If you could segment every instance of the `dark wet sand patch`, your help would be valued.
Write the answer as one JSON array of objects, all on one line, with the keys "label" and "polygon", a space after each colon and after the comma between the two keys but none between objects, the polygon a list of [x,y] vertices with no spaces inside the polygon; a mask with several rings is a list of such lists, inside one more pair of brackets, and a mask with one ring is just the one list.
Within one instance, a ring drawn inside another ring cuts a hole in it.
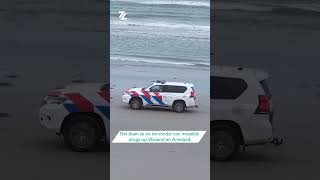
[{"label": "dark wet sand patch", "polygon": [[77,27],[69,26],[65,26],[64,29],[70,31],[85,32],[107,32],[107,31],[103,29],[91,28]]},{"label": "dark wet sand patch", "polygon": [[64,89],[66,87],[64,86],[60,85],[62,86],[57,86],[52,89]]},{"label": "dark wet sand patch", "polygon": [[19,74],[8,74],[4,76],[7,78],[14,79],[21,77],[20,76]]},{"label": "dark wet sand patch", "polygon": [[11,133],[13,130],[14,132],[14,128],[3,127],[1,128],[0,129],[0,133],[2,134],[7,133]]},{"label": "dark wet sand patch", "polygon": [[[70,77],[74,78],[78,78],[82,76],[82,74],[80,73],[76,73],[78,74],[74,74]],[[76,66],[76,65],[75,64],[75,66]]]},{"label": "dark wet sand patch", "polygon": [[9,87],[14,85],[8,82],[0,82],[0,87]]},{"label": "dark wet sand patch", "polygon": [[83,80],[79,79],[80,80],[72,80],[73,83],[85,83],[87,81]]},{"label": "dark wet sand patch", "polygon": [[0,113],[0,118],[7,118],[12,117],[12,115],[8,113]]}]

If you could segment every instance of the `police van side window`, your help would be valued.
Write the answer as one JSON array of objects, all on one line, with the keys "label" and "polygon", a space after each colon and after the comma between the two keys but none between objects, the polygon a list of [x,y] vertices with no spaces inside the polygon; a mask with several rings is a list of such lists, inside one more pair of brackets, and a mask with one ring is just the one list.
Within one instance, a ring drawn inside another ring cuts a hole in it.
[{"label": "police van side window", "polygon": [[175,86],[171,85],[168,85],[164,86],[164,92],[175,93],[184,93],[187,89],[187,87],[183,86]]},{"label": "police van side window", "polygon": [[236,99],[246,90],[248,86],[246,82],[242,79],[236,78],[223,77],[211,76],[210,79],[210,98],[213,99]]}]

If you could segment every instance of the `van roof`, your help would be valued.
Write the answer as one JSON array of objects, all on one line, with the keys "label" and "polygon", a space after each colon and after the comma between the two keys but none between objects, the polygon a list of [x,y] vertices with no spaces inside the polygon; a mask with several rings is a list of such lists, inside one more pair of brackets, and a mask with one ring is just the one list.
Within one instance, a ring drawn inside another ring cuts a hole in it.
[{"label": "van roof", "polygon": [[261,69],[249,68],[238,67],[226,66],[215,66],[211,67],[211,75],[219,76],[232,77],[243,76],[248,75],[254,75],[259,81],[270,78],[269,77],[269,74],[265,71]]}]

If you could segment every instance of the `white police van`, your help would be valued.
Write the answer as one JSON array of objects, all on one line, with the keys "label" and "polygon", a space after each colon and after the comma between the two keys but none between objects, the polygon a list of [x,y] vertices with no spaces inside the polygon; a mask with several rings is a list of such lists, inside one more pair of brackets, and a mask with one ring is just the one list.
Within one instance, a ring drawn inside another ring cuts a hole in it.
[{"label": "white police van", "polygon": [[101,141],[107,141],[109,138],[109,127],[110,107],[109,105],[110,101],[109,84],[86,84],[73,84],[61,89],[56,89],[52,91],[44,98],[39,114],[40,123],[44,127],[64,136],[65,141],[74,151],[87,151],[92,150],[97,143]]},{"label": "white police van", "polygon": [[220,66],[211,67],[211,76],[210,80],[211,88],[210,92],[211,104],[211,119],[210,123],[211,129],[211,158],[215,160],[226,160],[228,159],[238,152],[240,146],[245,147],[251,145],[262,145],[270,142],[276,145],[280,145],[283,139],[274,137],[274,124],[273,120],[274,108],[272,101],[272,95],[267,84],[269,76],[268,73],[261,70],[253,69]]},{"label": "white police van", "polygon": [[196,94],[194,89],[194,85],[190,83],[178,82],[156,81],[149,86],[142,88],[132,88],[128,90],[124,91],[122,98],[123,102],[129,104],[131,108],[135,110],[139,109],[144,106],[172,107],[174,111],[179,113],[183,112],[186,108],[193,107],[197,107],[196,100]]}]

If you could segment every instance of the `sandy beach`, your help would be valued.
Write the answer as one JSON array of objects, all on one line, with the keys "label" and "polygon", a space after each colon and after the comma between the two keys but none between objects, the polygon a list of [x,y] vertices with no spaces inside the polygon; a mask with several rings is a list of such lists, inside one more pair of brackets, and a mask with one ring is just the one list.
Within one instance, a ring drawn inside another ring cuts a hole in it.
[{"label": "sandy beach", "polygon": [[317,177],[318,173],[318,167],[320,158],[319,153],[320,146],[319,139],[320,135],[318,129],[319,123],[318,119],[319,95],[319,60],[320,54],[318,50],[319,39],[319,13],[295,10],[278,13],[238,11],[225,11],[220,10],[215,13],[215,28],[213,37],[214,51],[215,54],[212,61],[214,65],[226,65],[261,68],[270,73],[273,98],[276,103],[276,128],[277,134],[283,137],[285,143],[281,146],[276,148],[271,145],[247,148],[247,152],[241,154],[234,161],[222,163],[214,162],[211,163],[211,179],[232,179],[236,178],[257,179],[299,179]]},{"label": "sandy beach", "polygon": [[42,98],[53,88],[66,85],[73,82],[105,82],[108,78],[105,49],[107,48],[107,37],[105,25],[106,19],[103,1],[33,1],[0,1],[1,40],[0,47],[1,51],[0,58],[0,117],[1,125],[0,129],[1,151],[0,156],[1,162],[1,179],[99,179],[104,180],[109,178],[109,154],[105,146],[92,153],[77,153],[70,150],[63,144],[63,139],[41,127],[38,120],[38,112]]}]

